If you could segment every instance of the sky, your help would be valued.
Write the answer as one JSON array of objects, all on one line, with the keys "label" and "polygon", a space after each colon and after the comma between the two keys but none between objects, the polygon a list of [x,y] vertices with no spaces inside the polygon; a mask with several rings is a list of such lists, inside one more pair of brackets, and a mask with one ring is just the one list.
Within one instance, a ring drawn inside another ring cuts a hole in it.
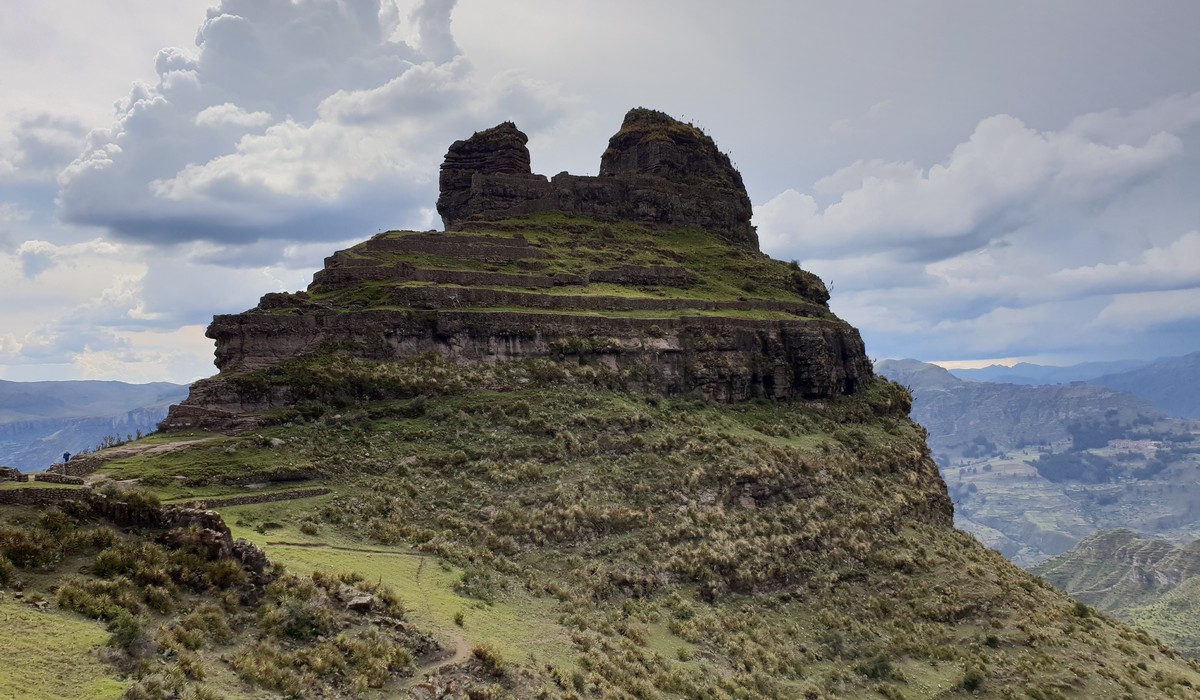
[{"label": "sky", "polygon": [[509,119],[529,135],[534,172],[596,174],[605,144],[631,106],[657,108],[705,129],[743,172],[764,252],[820,274],[830,288],[832,310],[860,329],[872,359],[908,357],[972,366],[999,360],[1060,364],[1103,359],[1146,359],[1200,351],[1200,50],[1200,3],[1188,0],[1141,3],[1109,1],[851,0],[847,2],[672,0],[48,0],[0,2],[0,380],[103,379],[188,382],[215,373],[212,342],[202,334],[214,314],[246,311],[266,292],[304,289],[326,256],[385,229],[441,229],[435,210],[438,166],[450,142]]}]

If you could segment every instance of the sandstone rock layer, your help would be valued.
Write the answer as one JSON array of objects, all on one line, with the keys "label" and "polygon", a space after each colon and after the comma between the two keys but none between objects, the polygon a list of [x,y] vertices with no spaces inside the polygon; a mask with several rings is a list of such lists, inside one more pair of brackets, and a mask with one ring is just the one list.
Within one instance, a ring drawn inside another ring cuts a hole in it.
[{"label": "sandstone rock layer", "polygon": [[[163,427],[250,428],[268,411],[313,399],[313,393],[274,369],[297,358],[350,357],[369,363],[393,363],[429,356],[464,368],[548,360],[561,366],[594,368],[626,388],[668,396],[692,395],[726,403],[758,398],[786,400],[827,399],[856,391],[874,378],[858,332],[828,311],[826,288],[814,275],[759,253],[749,222],[750,208],[740,176],[707,136],[658,112],[633,110],[605,153],[599,178],[560,175],[551,182],[530,173],[526,137],[510,122],[452,144],[442,169],[440,206],[448,232],[390,231],[328,257],[306,293],[265,295],[256,309],[215,318],[206,335],[216,341],[217,377],[196,383],[187,402],[173,408]],[[412,398],[402,390],[367,389],[372,398]],[[636,205],[653,199],[663,207]]]}]

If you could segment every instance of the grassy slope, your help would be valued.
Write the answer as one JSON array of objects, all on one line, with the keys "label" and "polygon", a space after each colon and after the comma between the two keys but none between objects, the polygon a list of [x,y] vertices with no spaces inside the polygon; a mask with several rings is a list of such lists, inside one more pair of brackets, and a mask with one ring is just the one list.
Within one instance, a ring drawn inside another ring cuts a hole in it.
[{"label": "grassy slope", "polygon": [[4,640],[5,663],[0,666],[0,697],[33,700],[97,700],[120,697],[123,685],[112,677],[112,668],[99,660],[97,649],[104,645],[109,636],[102,625],[66,611],[39,611],[6,595],[0,598],[0,639]]},{"label": "grassy slope", "polygon": [[[529,260],[538,267],[533,271],[515,262],[500,262],[444,257],[422,253],[376,252],[357,247],[345,251],[351,258],[368,259],[384,266],[400,260],[424,269],[547,275],[554,273],[581,275],[622,265],[684,267],[696,276],[696,283],[686,287],[660,286],[633,286],[605,283],[556,287],[542,290],[537,293],[577,296],[621,296],[635,298],[675,298],[709,300],[757,299],[787,301],[823,301],[828,295],[822,282],[812,274],[757,252],[724,243],[702,230],[687,228],[656,232],[631,223],[604,223],[556,214],[541,214],[529,217],[498,222],[453,235],[478,237],[482,240],[508,240],[514,235],[524,236],[534,250],[546,253],[548,257]],[[360,304],[379,306],[389,287],[414,285],[410,282],[371,282],[349,288],[311,288],[314,298],[337,305]],[[411,235],[415,232],[390,231],[375,238],[396,239]],[[478,285],[487,289],[530,292],[501,286]]]},{"label": "grassy slope", "polygon": [[[455,650],[488,644],[538,697],[574,698],[1019,697],[1190,697],[1200,685],[1200,673],[1149,637],[1080,606],[950,527],[946,488],[927,453],[923,431],[907,418],[911,398],[897,386],[880,380],[856,395],[825,402],[715,404],[626,393],[624,378],[600,365],[565,366],[546,359],[466,368],[427,356],[383,364],[331,353],[288,361],[240,380],[287,387],[315,401],[275,412],[272,426],[242,436],[154,436],[156,453],[126,454],[104,467],[113,478],[140,479],[168,498],[213,497],[247,491],[231,483],[310,470],[336,493],[318,498],[222,509],[234,529],[298,572],[354,569],[397,590],[418,622]],[[551,255],[535,273],[582,273],[615,265],[683,265],[699,279],[691,288],[590,285],[578,293],[801,301],[825,298],[820,281],[790,265],[725,245],[695,231],[651,232],[635,226],[546,216],[494,224],[471,235],[522,236]],[[420,267],[529,273],[522,265],[385,253],[379,263],[405,260]],[[312,289],[313,297],[336,306],[390,304],[385,283],[342,289]],[[415,397],[404,401],[368,401],[376,395]],[[405,697],[403,690],[384,688],[383,696]]]},{"label": "grassy slope", "polygon": [[1181,549],[1166,541],[1144,538],[1126,530],[1100,532],[1086,539],[1069,552],[1038,565],[1033,570],[1057,586],[1088,603],[1142,627],[1180,649],[1196,656],[1200,649],[1200,542]]},{"label": "grassy slope", "polygon": [[[225,509],[231,525],[295,569],[356,569],[397,589],[417,620],[447,642],[493,643],[509,661],[532,663],[551,697],[850,697],[966,697],[972,693],[998,697],[1187,697],[1200,675],[1166,654],[1147,636],[1093,614],[937,521],[943,485],[921,450],[921,433],[905,416],[905,394],[883,382],[862,395],[820,405],[753,403],[727,407],[561,385],[505,392],[480,391],[338,410],[263,433],[282,437],[287,445],[263,453],[313,464],[331,479],[340,493],[317,499]],[[150,461],[122,465],[121,476],[158,475],[173,470]],[[236,472],[235,456],[220,450],[209,455],[211,469]]]}]

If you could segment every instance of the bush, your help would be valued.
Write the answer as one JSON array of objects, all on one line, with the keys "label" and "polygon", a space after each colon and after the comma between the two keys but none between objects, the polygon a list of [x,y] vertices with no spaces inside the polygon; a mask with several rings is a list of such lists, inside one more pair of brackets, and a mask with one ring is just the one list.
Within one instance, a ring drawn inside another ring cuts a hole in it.
[{"label": "bush", "polygon": [[892,678],[893,674],[893,666],[889,659],[881,655],[878,655],[870,659],[859,664],[855,667],[855,671],[861,675],[873,680],[888,680]]},{"label": "bush", "polygon": [[63,552],[62,544],[43,531],[13,530],[0,530],[0,555],[5,557],[18,568],[27,568],[52,564],[61,559]]},{"label": "bush", "polygon": [[491,571],[478,567],[469,567],[464,571],[459,580],[454,585],[454,590],[462,595],[480,600],[490,604],[494,603],[496,598],[505,588],[505,582],[497,578]]},{"label": "bush", "polygon": [[107,629],[112,635],[109,644],[127,650],[136,642],[143,638],[143,632],[140,621],[126,609],[119,609],[109,622]]},{"label": "bush", "polygon": [[484,670],[495,676],[502,676],[505,672],[505,663],[500,653],[490,644],[476,645],[472,650],[472,656],[481,663]]},{"label": "bush", "polygon": [[962,680],[960,684],[963,689],[968,691],[973,692],[979,689],[985,679],[983,672],[978,667],[969,667],[965,672]]},{"label": "bush", "polygon": [[223,610],[215,605],[205,605],[196,609],[181,620],[180,625],[184,629],[201,632],[205,638],[219,644],[226,643],[232,641],[234,635]]},{"label": "bush", "polygon": [[77,612],[86,616],[111,622],[123,612],[133,615],[139,614],[141,608],[140,597],[136,588],[128,578],[121,577],[111,581],[99,580],[68,580],[59,587],[56,596],[58,606]]},{"label": "bush", "polygon": [[0,555],[0,586],[5,586],[10,585],[16,580],[16,568],[7,557]]}]

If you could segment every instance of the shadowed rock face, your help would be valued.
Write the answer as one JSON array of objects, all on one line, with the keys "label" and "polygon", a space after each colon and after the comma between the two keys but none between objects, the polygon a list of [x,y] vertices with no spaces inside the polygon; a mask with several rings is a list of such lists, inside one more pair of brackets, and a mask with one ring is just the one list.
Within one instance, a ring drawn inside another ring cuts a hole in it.
[{"label": "shadowed rock face", "polygon": [[532,175],[530,156],[527,146],[528,137],[511,122],[505,122],[497,126],[477,133],[468,139],[456,141],[450,146],[441,169],[439,178],[440,194],[437,204],[438,211],[443,215],[447,229],[451,228],[446,212],[456,213],[467,210],[470,206],[472,198],[479,196],[472,188],[475,176],[505,176],[512,179],[514,186],[524,184],[533,185],[546,183],[546,178]]},{"label": "shadowed rock face", "polygon": [[562,173],[551,179],[532,173],[526,135],[508,121],[451,145],[441,169],[438,210],[448,231],[460,229],[465,223],[498,220],[525,214],[556,211],[611,221],[628,221],[659,227],[697,226],[722,236],[725,240],[758,249],[757,233],[750,223],[752,207],[740,175],[710,137],[692,125],[681,122],[661,112],[639,108],[630,111],[601,158],[600,177],[578,176]]},{"label": "shadowed rock face", "polygon": [[740,174],[734,169],[728,156],[720,152],[713,140],[694,126],[680,122],[661,112],[638,108],[628,112],[619,131],[610,139],[609,144],[601,159],[600,176],[652,175],[681,184],[721,189],[745,195],[745,189]]}]

